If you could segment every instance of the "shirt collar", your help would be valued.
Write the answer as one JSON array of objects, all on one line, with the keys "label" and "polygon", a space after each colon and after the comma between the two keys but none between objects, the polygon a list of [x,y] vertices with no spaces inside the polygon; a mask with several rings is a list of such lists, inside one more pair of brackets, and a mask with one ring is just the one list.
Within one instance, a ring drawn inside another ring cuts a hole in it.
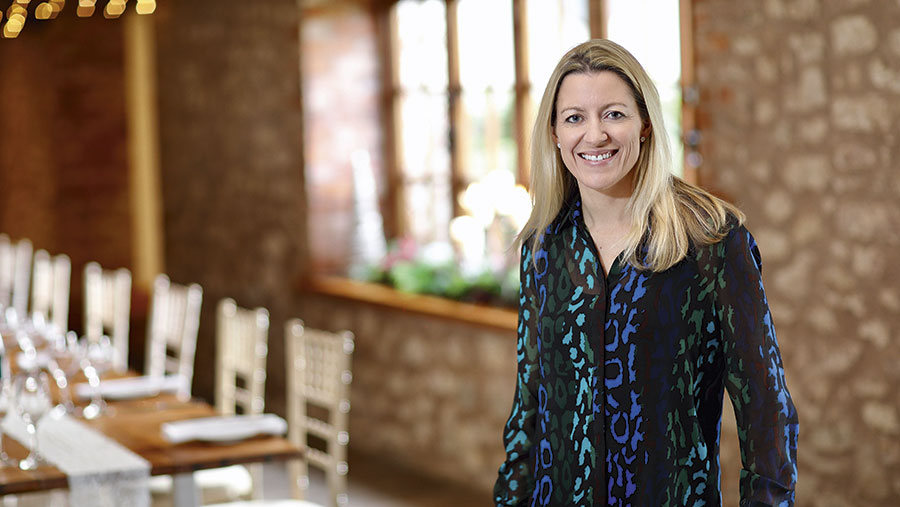
[{"label": "shirt collar", "polygon": [[[560,227],[573,226],[580,229],[584,233],[586,238],[591,238],[590,233],[585,223],[581,197],[576,188],[564,202],[558,215],[556,221],[557,226],[556,231]],[[638,249],[639,253],[638,258],[644,261],[649,251],[649,239],[652,226],[648,223],[644,234],[641,240]],[[619,259],[622,263],[624,260]]]},{"label": "shirt collar", "polygon": [[560,225],[577,225],[587,228],[584,222],[581,198],[576,189],[565,199],[557,216],[556,222]]}]

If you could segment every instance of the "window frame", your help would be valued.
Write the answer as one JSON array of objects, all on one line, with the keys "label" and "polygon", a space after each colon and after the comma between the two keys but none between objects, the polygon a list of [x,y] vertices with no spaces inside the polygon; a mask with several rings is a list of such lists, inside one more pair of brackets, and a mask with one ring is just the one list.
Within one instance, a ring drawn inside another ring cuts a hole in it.
[{"label": "window frame", "polygon": [[[401,146],[400,99],[403,93],[398,70],[398,30],[394,5],[401,0],[382,0],[376,9],[382,67],[384,126],[384,154],[387,171],[386,205],[383,210],[384,230],[388,238],[396,238],[409,230],[405,220],[404,206],[406,201]],[[529,79],[529,64],[527,52],[527,37],[528,29],[527,2],[540,0],[509,0],[512,5],[515,67],[514,86],[514,127],[516,138],[516,182],[528,188],[530,176],[530,156],[529,149],[531,130],[528,121],[531,115],[529,95],[534,85]],[[445,5],[447,43],[449,147],[452,206],[453,216],[464,215],[457,198],[468,184],[462,170],[462,155],[457,138],[462,115],[457,12],[459,0],[443,0]],[[698,99],[695,86],[692,29],[692,0],[679,0],[682,71],[682,138],[675,141],[684,144],[684,180],[697,184],[699,179],[699,168],[689,162],[691,155],[696,153],[698,144],[696,111]],[[608,12],[604,8],[604,0],[587,0],[589,29],[591,38],[601,38],[607,35]]]}]

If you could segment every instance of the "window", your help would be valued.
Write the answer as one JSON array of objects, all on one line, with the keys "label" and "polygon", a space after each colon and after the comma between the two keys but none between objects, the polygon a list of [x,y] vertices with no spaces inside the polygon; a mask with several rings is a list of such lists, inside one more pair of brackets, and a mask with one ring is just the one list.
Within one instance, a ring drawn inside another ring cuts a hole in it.
[{"label": "window", "polygon": [[453,216],[452,177],[450,151],[450,122],[447,104],[447,93],[449,82],[447,59],[446,8],[442,1],[430,0],[422,2],[401,2],[396,5],[393,18],[396,68],[394,108],[398,117],[395,141],[398,151],[397,160],[403,205],[401,209],[402,229],[420,242],[447,241],[449,232],[448,225]]},{"label": "window", "polygon": [[[672,0],[603,0],[601,13],[597,3],[583,0],[398,0],[391,11],[394,69],[392,80],[395,116],[393,134],[396,156],[395,181],[401,182],[396,204],[401,223],[396,228],[420,244],[448,240],[449,231],[467,227],[450,227],[454,217],[471,215],[490,233],[492,210],[475,210],[478,185],[488,185],[482,192],[515,194],[514,183],[527,184],[529,168],[528,144],[535,111],[553,67],[566,50],[591,37],[591,24],[605,19],[606,35],[631,49],[657,80],[673,139],[680,138],[680,76],[679,3]],[[458,242],[480,242],[474,231]],[[511,226],[522,226],[520,217],[515,217]],[[675,160],[681,160],[681,151],[676,145]],[[494,243],[512,238],[508,233]]]},{"label": "window", "polygon": [[679,3],[674,1],[646,0],[603,0],[606,17],[607,36],[627,48],[649,72],[657,87],[662,105],[667,130],[672,141],[673,158],[676,162],[676,174],[683,175],[681,162],[683,155],[682,143],[676,141],[681,139],[682,111],[681,89],[682,85],[681,46],[679,19]]},{"label": "window", "polygon": [[563,52],[590,36],[589,2],[585,0],[398,0],[390,10],[391,54],[392,142],[395,163],[393,180],[399,182],[393,215],[400,221],[394,228],[419,245],[451,241],[468,271],[505,269],[514,255],[508,255],[508,245],[531,211],[525,185],[528,179],[528,147],[534,113],[550,73]]},{"label": "window", "polygon": [[[308,56],[304,73],[307,119],[307,177],[314,244],[329,244],[313,254],[315,263],[333,268],[343,262],[345,266],[372,258],[384,245],[361,255],[357,246],[371,230],[373,210],[381,214],[384,235],[419,246],[444,245],[428,250],[431,257],[442,260],[455,254],[470,275],[487,269],[498,273],[515,264],[508,245],[531,211],[526,188],[529,177],[529,145],[535,112],[549,76],[562,53],[590,37],[608,36],[631,50],[657,82],[674,148],[675,161],[681,161],[682,86],[679,12],[686,0],[398,0],[374,5],[369,26],[361,20],[358,6],[349,23],[349,7],[327,11],[328,21],[316,21],[317,12],[308,13],[304,52],[324,46],[343,52],[353,61],[368,58],[360,48],[376,53],[382,90],[376,96],[367,81],[346,79],[348,67],[332,54],[325,59]],[[365,125],[362,134],[337,132],[324,122],[339,110],[342,119],[351,129]],[[366,147],[362,157],[342,153],[348,142],[329,143],[328,138],[363,140],[352,145]],[[352,90],[351,84],[370,93],[364,105],[354,96],[336,96],[336,89]],[[334,238],[350,231],[344,258],[337,254]],[[324,79],[315,74],[319,59],[326,62],[334,76]],[[370,107],[373,102],[381,112],[374,128],[381,134],[373,137]],[[320,230],[330,241],[316,242],[315,233]],[[369,44],[363,44],[370,29],[376,34]],[[343,42],[334,35],[345,34],[354,43]],[[344,200],[340,207],[333,204],[337,194]],[[334,162],[346,154],[348,161]]]}]

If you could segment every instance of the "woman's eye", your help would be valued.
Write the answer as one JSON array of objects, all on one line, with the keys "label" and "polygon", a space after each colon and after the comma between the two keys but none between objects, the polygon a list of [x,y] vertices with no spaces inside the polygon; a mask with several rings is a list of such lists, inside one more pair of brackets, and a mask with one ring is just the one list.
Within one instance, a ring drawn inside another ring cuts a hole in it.
[{"label": "woman's eye", "polygon": [[615,120],[625,118],[624,114],[618,111],[611,111],[606,114],[607,118]]},{"label": "woman's eye", "polygon": [[577,114],[572,114],[574,115],[570,115],[564,120],[568,123],[576,123],[582,119],[581,115]]}]

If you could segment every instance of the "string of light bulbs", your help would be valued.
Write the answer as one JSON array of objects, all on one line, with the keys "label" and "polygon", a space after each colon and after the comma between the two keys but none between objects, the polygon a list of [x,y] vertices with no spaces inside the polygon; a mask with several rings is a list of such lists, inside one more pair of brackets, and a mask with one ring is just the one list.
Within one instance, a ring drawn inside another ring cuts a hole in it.
[{"label": "string of light bulbs", "polygon": [[[41,1],[21,0],[13,0],[10,6],[4,11],[0,10],[0,22],[2,26],[0,34],[3,38],[16,38],[24,27],[29,17],[39,20],[48,20],[55,19],[65,6],[67,0],[45,0]],[[120,17],[126,10],[128,0],[108,0],[103,9],[103,16],[108,19],[114,19]],[[98,0],[77,0],[76,13],[78,17],[91,17],[97,8]],[[153,13],[156,7],[156,0],[135,0],[135,13],[143,15]]]}]

